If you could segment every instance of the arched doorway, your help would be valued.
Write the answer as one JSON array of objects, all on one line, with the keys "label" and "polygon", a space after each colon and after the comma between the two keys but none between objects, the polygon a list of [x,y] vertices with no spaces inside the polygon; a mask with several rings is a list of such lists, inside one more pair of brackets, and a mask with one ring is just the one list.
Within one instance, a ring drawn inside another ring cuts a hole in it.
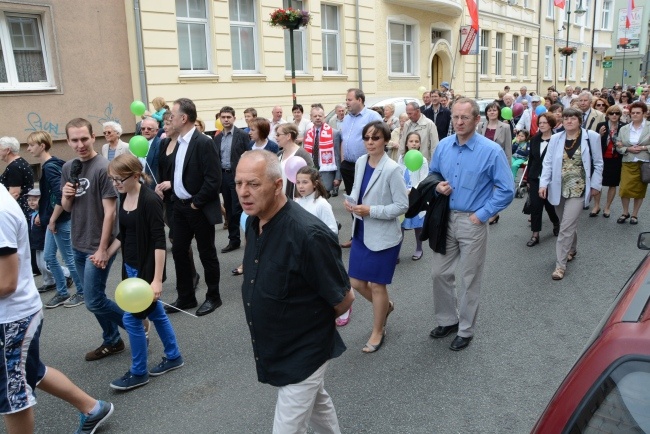
[{"label": "arched doorway", "polygon": [[431,74],[432,80],[431,85],[431,89],[438,89],[441,83],[444,81],[443,64],[442,60],[438,54],[435,54],[432,59],[431,70]]}]

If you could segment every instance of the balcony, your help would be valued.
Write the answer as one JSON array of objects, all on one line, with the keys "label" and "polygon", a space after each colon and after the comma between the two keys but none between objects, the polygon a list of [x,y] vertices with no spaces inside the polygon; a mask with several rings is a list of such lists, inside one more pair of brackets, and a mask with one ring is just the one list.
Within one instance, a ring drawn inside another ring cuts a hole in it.
[{"label": "balcony", "polygon": [[429,12],[434,12],[438,14],[446,15],[452,17],[458,17],[462,15],[463,11],[463,7],[460,0],[385,0],[385,2],[395,4],[403,7],[407,7],[422,10]]}]

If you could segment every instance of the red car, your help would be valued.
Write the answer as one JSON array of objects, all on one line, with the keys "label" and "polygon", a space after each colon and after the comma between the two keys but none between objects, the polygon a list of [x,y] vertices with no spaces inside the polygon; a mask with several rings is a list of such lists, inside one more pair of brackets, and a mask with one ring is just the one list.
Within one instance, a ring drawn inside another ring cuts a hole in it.
[{"label": "red car", "polygon": [[[643,260],[618,295],[612,307],[598,326],[582,354],[562,383],[533,429],[533,433],[650,433],[650,253]],[[650,250],[650,231],[639,234],[638,245],[639,249]]]}]

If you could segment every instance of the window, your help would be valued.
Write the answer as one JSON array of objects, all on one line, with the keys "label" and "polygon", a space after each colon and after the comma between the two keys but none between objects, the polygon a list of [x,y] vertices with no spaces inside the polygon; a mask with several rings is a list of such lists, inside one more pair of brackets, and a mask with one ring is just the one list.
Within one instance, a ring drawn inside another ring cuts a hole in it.
[{"label": "window", "polygon": [[523,7],[526,8],[530,8],[530,0],[523,0]]},{"label": "window", "polygon": [[650,428],[650,419],[647,414],[648,407],[647,391],[650,386],[650,365],[647,360],[627,360],[613,369],[604,379],[591,389],[591,394],[586,396],[584,404],[579,407],[578,413],[574,415],[566,432],[648,432]]},{"label": "window", "polygon": [[180,71],[193,71],[204,72],[208,71],[208,32],[209,28],[207,16],[207,6],[204,0],[176,0],[176,12],[178,39],[178,44],[180,67]]},{"label": "window", "polygon": [[481,30],[480,35],[480,70],[480,74],[486,76],[488,75],[489,67],[489,50],[490,36],[490,32],[486,30]]},{"label": "window", "polygon": [[337,6],[321,4],[322,34],[323,72],[341,73],[340,60],[340,28],[339,9]]},{"label": "window", "polygon": [[563,55],[558,56],[560,60],[559,62],[559,66],[558,79],[561,80],[565,80],[566,61],[567,57]]},{"label": "window", "polygon": [[532,42],[531,38],[524,38],[524,49],[522,57],[523,67],[523,77],[529,77],[530,73],[529,68],[529,59],[532,47]]},{"label": "window", "polygon": [[514,77],[518,75],[518,71],[519,47],[519,36],[513,36],[512,40],[511,53],[511,75]]},{"label": "window", "polygon": [[587,52],[583,52],[581,58],[581,79],[582,81],[587,80],[588,66],[588,60],[587,58],[588,54]]},{"label": "window", "polygon": [[569,58],[569,79],[571,80],[575,80],[576,74],[576,54],[572,54]]},{"label": "window", "polygon": [[389,40],[390,70],[391,74],[412,75],[414,70],[414,43],[413,39],[414,31],[413,26],[401,23],[389,22]]},{"label": "window", "polygon": [[232,63],[233,70],[237,72],[258,72],[257,61],[256,26],[255,6],[254,0],[229,0],[230,26],[231,39]]},{"label": "window", "polygon": [[606,0],[603,2],[602,13],[601,29],[610,30],[612,25],[611,21],[612,17],[612,0]]},{"label": "window", "polygon": [[547,17],[552,19],[554,18],[555,8],[554,0],[547,0]]},{"label": "window", "polygon": [[438,41],[438,40],[443,39],[443,33],[441,30],[431,29],[431,43],[434,44]]},{"label": "window", "polygon": [[495,72],[496,76],[501,76],[503,72],[503,55],[504,33],[496,33],[495,56]]},{"label": "window", "polygon": [[[298,29],[293,31],[294,45],[294,59],[296,72],[305,73],[307,72],[307,59],[306,36],[306,31],[305,27],[301,27]],[[291,60],[290,37],[289,30],[284,30],[285,51],[285,66],[287,71],[291,71]],[[304,0],[283,0],[283,7],[287,8],[290,7],[294,9],[303,10],[304,8]]]},{"label": "window", "polygon": [[49,60],[40,16],[36,15],[16,14],[0,11],[0,90],[37,89],[52,87]]},{"label": "window", "polygon": [[552,78],[552,64],[553,66],[552,47],[550,46],[545,46],[544,59],[544,79],[549,80],[553,79]]}]

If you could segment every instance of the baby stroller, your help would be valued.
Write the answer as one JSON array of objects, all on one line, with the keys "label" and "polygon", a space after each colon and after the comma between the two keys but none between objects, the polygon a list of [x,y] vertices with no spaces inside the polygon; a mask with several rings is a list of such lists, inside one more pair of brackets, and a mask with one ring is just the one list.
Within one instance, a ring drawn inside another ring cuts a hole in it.
[{"label": "baby stroller", "polygon": [[523,172],[520,178],[519,182],[515,191],[515,197],[518,198],[524,198],[528,192],[527,179],[527,163],[525,163],[519,168],[523,168]]}]

